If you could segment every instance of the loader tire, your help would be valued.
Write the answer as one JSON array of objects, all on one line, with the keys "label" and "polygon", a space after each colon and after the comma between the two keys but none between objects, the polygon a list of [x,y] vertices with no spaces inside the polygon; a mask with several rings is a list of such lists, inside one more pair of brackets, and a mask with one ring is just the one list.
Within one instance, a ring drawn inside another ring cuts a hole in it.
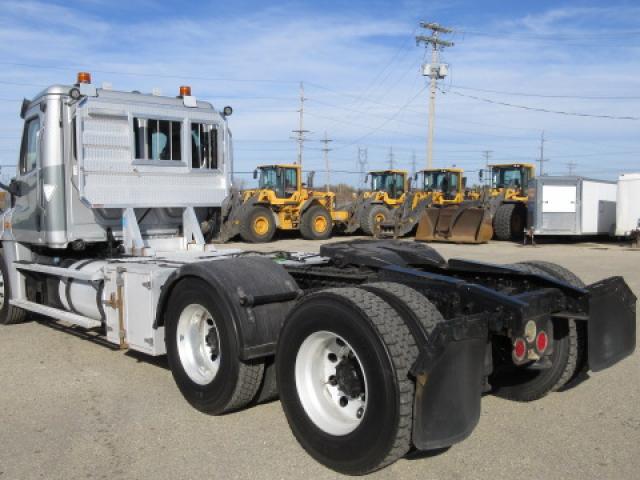
[{"label": "loader tire", "polygon": [[204,413],[218,415],[239,409],[250,403],[255,397],[262,382],[264,366],[264,361],[247,362],[240,360],[240,353],[232,318],[224,306],[225,302],[202,281],[194,278],[186,278],[177,284],[171,294],[165,318],[165,338],[168,361],[174,379],[185,399],[194,407]]},{"label": "loader tire", "polygon": [[272,211],[267,207],[258,205],[253,207],[245,216],[241,221],[240,230],[240,236],[244,241],[252,243],[265,243],[272,240],[276,230],[276,227]]},{"label": "loader tire", "polygon": [[320,463],[342,474],[361,475],[380,469],[405,455],[410,450],[414,383],[409,377],[409,351],[417,356],[417,348],[408,327],[395,309],[377,295],[359,288],[335,288],[309,294],[294,307],[284,324],[278,344],[276,363],[281,403],[292,431],[303,448]]},{"label": "loader tire", "polygon": [[[503,357],[500,365],[494,365],[494,371],[490,379],[493,391],[498,396],[517,401],[532,401],[542,398],[550,392],[559,390],[578,374],[585,362],[586,343],[579,341],[578,327],[574,320],[555,318],[553,322],[553,351],[550,355],[551,367],[539,370],[532,369],[527,366],[515,366],[510,359],[510,355]],[[546,269],[542,269],[542,262],[522,262],[511,266],[525,272],[535,274],[548,275],[570,282],[549,272],[549,265]],[[578,278],[561,267],[551,264],[556,272],[563,271],[579,282]],[[510,349],[510,342],[504,342],[503,347]],[[493,358],[500,360],[501,356],[498,351]]]},{"label": "loader tire", "polygon": [[363,211],[360,221],[360,225],[363,232],[368,235],[374,235],[378,224],[386,222],[391,219],[391,213],[386,206],[378,204],[373,204]]},{"label": "loader tire", "polygon": [[9,279],[8,269],[5,262],[6,262],[4,255],[0,253],[0,324],[7,325],[21,323],[27,319],[28,313],[27,311],[16,307],[10,304],[11,294],[11,287]]},{"label": "loader tire", "polygon": [[506,203],[499,206],[496,212],[493,224],[496,239],[504,241],[513,240],[518,240],[522,238],[526,224],[526,208],[522,205],[515,203]]},{"label": "loader tire", "polygon": [[331,237],[333,222],[330,214],[325,207],[318,205],[314,205],[305,212],[303,213],[300,225],[300,232],[303,238],[310,240],[323,240]]}]

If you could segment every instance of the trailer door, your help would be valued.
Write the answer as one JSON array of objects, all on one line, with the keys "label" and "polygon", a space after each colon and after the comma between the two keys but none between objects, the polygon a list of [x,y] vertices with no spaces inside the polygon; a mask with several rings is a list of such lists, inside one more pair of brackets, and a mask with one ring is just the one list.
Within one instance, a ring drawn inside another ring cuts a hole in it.
[{"label": "trailer door", "polygon": [[552,234],[567,234],[576,233],[577,229],[577,185],[561,185],[543,184],[542,189],[542,226],[545,233]]}]

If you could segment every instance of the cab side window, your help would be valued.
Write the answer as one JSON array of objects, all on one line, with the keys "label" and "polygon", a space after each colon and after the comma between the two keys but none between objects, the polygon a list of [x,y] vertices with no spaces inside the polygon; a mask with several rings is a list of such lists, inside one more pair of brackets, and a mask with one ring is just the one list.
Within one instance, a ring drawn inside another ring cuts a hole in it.
[{"label": "cab side window", "polygon": [[217,129],[214,125],[201,123],[191,123],[192,169],[218,169],[218,156]]},{"label": "cab side window", "polygon": [[134,127],[136,154],[136,159],[142,160],[159,161],[181,161],[181,122],[177,121],[149,119],[143,118],[133,118]]},{"label": "cab side window", "polygon": [[20,174],[23,175],[32,171],[37,167],[37,159],[38,155],[37,148],[37,141],[38,133],[40,130],[40,121],[39,117],[35,117],[26,122],[22,141],[20,161]]}]

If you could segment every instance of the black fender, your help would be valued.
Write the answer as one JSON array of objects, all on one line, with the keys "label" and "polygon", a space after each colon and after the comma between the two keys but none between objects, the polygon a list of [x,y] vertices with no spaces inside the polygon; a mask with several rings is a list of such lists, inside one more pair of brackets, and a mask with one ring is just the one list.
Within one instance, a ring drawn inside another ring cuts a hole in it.
[{"label": "black fender", "polygon": [[283,322],[297,299],[302,293],[295,281],[284,268],[269,258],[257,256],[241,257],[197,262],[186,264],[175,270],[168,278],[162,288],[157,308],[154,328],[164,327],[166,310],[173,288],[184,278],[197,278],[209,285],[212,298],[232,320],[237,338],[241,359],[247,360],[274,355],[278,338]]}]

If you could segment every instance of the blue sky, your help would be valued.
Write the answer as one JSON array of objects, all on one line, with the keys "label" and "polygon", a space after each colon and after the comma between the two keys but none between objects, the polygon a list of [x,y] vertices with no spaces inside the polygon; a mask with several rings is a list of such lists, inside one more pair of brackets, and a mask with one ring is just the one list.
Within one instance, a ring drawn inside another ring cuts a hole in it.
[{"label": "blue sky", "polygon": [[[539,155],[540,131],[545,130],[546,170],[553,174],[567,174],[569,162],[575,162],[575,172],[598,178],[615,178],[621,171],[640,171],[640,122],[554,114],[499,105],[486,100],[535,108],[601,115],[640,117],[640,6],[637,2],[467,1],[424,1],[224,2],[175,2],[86,0],[58,2],[0,1],[0,164],[15,164],[20,131],[19,99],[32,96],[47,84],[72,82],[78,69],[93,71],[94,83],[110,82],[115,89],[149,91],[159,87],[165,95],[174,95],[181,84],[190,84],[196,97],[212,101],[218,107],[233,105],[235,112],[229,121],[234,132],[236,170],[249,173],[257,164],[294,161],[297,149],[290,130],[297,128],[298,84],[303,80],[307,99],[305,125],[311,132],[305,151],[305,168],[317,170],[317,180],[323,182],[322,139],[325,131],[332,140],[329,157],[337,179],[354,184],[358,146],[367,148],[370,169],[389,165],[389,149],[393,147],[395,167],[410,169],[414,152],[418,168],[424,165],[427,118],[426,79],[419,74],[425,51],[414,43],[419,20],[434,21],[456,28],[452,38],[456,45],[443,53],[451,73],[440,85],[436,109],[435,166],[458,165],[474,172],[485,163],[481,152],[491,149],[493,161],[533,161]],[[3,178],[14,170],[5,166]]]}]

